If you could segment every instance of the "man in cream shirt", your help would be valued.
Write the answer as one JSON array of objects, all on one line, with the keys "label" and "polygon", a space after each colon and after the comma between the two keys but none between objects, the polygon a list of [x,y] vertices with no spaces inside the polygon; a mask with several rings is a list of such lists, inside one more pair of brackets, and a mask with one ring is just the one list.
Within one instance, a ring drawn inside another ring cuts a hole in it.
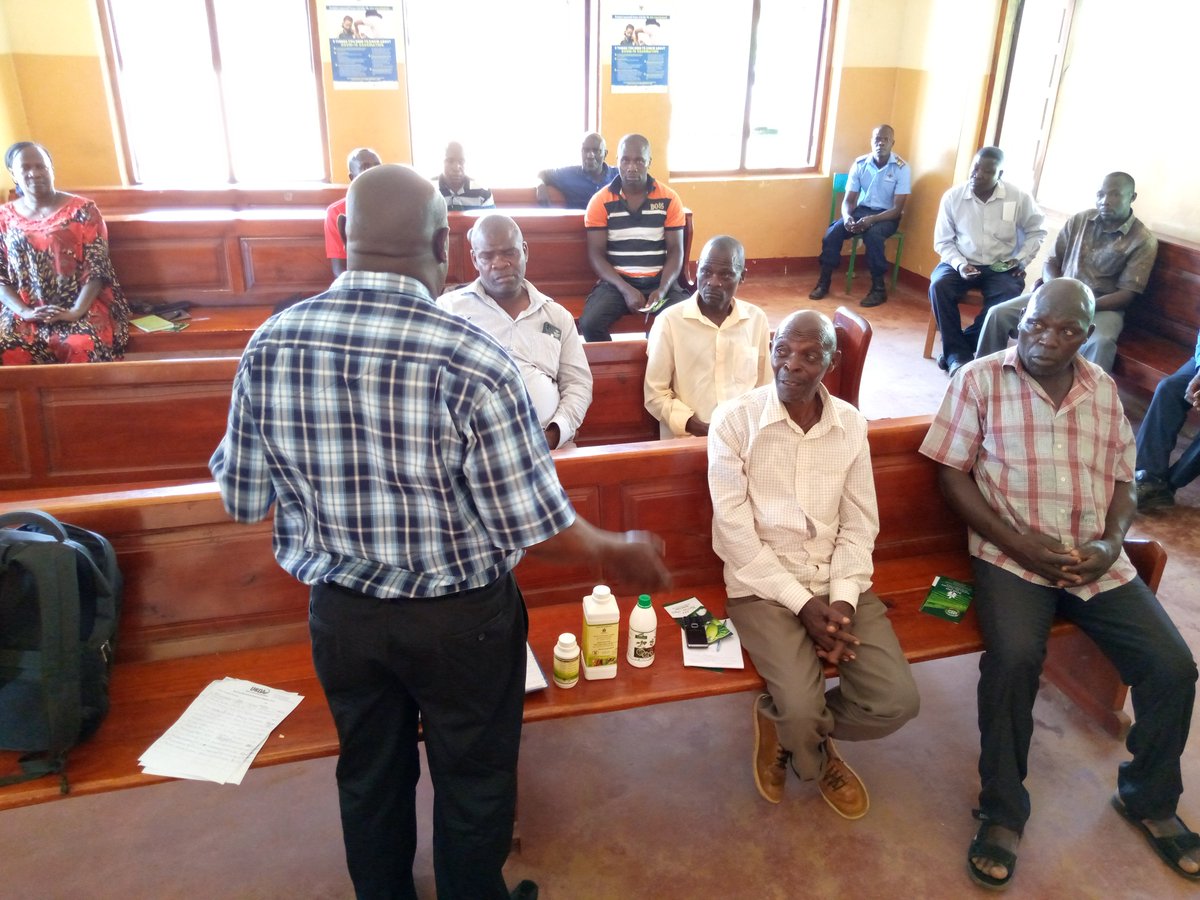
[{"label": "man in cream shirt", "polygon": [[765,314],[758,307],[735,298],[735,291],[744,279],[745,259],[743,246],[734,238],[722,235],[707,241],[698,261],[696,294],[658,315],[649,335],[647,369],[644,392],[646,409],[660,422],[660,437],[705,436],[716,405],[771,381],[768,353],[769,325]]},{"label": "man in cream shirt", "polygon": [[592,399],[592,377],[572,315],[563,307],[543,294],[524,278],[528,249],[517,222],[502,214],[490,214],[481,218],[469,232],[472,261],[480,276],[472,284],[438,298],[438,306],[467,319],[491,335],[517,364],[551,450],[571,444]]}]

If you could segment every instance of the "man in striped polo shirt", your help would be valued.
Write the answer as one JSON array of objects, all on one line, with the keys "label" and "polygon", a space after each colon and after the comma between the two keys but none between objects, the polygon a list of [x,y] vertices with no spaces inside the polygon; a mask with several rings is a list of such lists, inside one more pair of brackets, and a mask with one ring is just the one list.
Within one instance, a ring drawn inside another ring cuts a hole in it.
[{"label": "man in striped polo shirt", "polygon": [[589,295],[578,326],[586,341],[611,341],[610,327],[615,321],[630,312],[655,313],[690,296],[688,291],[677,282],[683,265],[685,216],[681,200],[673,190],[656,181],[648,172],[652,152],[647,137],[633,133],[621,138],[618,149],[618,176],[608,186],[597,191],[589,203],[584,217],[590,263],[600,279]]},{"label": "man in striped polo shirt", "polygon": [[446,203],[448,211],[459,211],[469,209],[490,208],[495,206],[491,191],[468,177],[465,172],[465,155],[462,145],[457,142],[450,142],[445,150],[443,173],[433,179]]}]

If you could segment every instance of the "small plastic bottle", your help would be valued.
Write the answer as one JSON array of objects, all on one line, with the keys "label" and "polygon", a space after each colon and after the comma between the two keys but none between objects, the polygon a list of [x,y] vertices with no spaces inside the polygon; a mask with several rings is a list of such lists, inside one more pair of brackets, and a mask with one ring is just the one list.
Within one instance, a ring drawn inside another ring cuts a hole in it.
[{"label": "small plastic bottle", "polygon": [[554,649],[553,670],[553,678],[555,685],[561,688],[572,688],[578,683],[580,667],[580,649],[574,634],[564,633],[559,636],[558,641]]},{"label": "small plastic bottle", "polygon": [[581,662],[583,677],[588,680],[613,678],[617,675],[619,623],[620,615],[616,600],[606,585],[596,585],[590,595],[583,597],[583,636]]},{"label": "small plastic bottle", "polygon": [[629,620],[627,655],[627,662],[636,667],[648,667],[654,662],[657,621],[657,616],[651,604],[650,595],[643,594],[638,597],[638,603],[631,613]]}]

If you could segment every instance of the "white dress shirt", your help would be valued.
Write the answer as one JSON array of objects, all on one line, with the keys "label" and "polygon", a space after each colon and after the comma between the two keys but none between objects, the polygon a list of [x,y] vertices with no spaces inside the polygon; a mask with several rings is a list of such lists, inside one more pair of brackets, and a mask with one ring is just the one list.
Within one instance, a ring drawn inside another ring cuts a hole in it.
[{"label": "white dress shirt", "polygon": [[856,608],[860,594],[871,586],[873,545],[880,526],[865,418],[853,405],[831,395],[822,384],[819,389],[823,404],[821,419],[806,433],[789,417],[772,383],[718,407],[708,436],[708,477],[713,509],[713,548],[724,562],[724,576],[728,597],[753,596],[773,600],[797,614],[812,596],[828,596],[830,602],[844,601]]},{"label": "white dress shirt", "polygon": [[648,359],[644,392],[646,409],[660,422],[660,437],[665,439],[687,435],[686,424],[693,414],[706,423],[711,422],[713,412],[718,404],[739,396],[751,389],[772,382],[769,358],[769,324],[765,313],[758,307],[735,298],[730,313],[719,327],[701,313],[697,296],[693,296],[658,315],[648,338]]},{"label": "white dress shirt", "polygon": [[968,184],[958,185],[947,190],[941,200],[934,230],[934,247],[943,262],[956,269],[966,262],[983,269],[999,261],[1015,258],[1024,270],[1036,256],[1047,233],[1042,212],[1032,197],[1010,184],[999,181],[987,202],[976,197]]},{"label": "white dress shirt", "polygon": [[514,318],[486,293],[480,280],[441,297],[436,301],[440,307],[470,321],[493,337],[517,364],[543,429],[556,422],[560,430],[559,447],[572,440],[590,405],[592,397],[592,376],[573,317],[567,309],[540,292],[527,280],[523,282],[529,297],[529,305]]}]

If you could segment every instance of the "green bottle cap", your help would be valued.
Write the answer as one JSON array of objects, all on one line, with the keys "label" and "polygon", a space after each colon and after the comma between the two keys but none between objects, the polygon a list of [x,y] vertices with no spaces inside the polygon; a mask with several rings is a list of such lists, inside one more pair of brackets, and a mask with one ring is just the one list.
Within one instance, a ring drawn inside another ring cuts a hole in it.
[{"label": "green bottle cap", "polygon": [[644,608],[651,608],[651,595],[643,594],[638,596],[638,606]]}]

